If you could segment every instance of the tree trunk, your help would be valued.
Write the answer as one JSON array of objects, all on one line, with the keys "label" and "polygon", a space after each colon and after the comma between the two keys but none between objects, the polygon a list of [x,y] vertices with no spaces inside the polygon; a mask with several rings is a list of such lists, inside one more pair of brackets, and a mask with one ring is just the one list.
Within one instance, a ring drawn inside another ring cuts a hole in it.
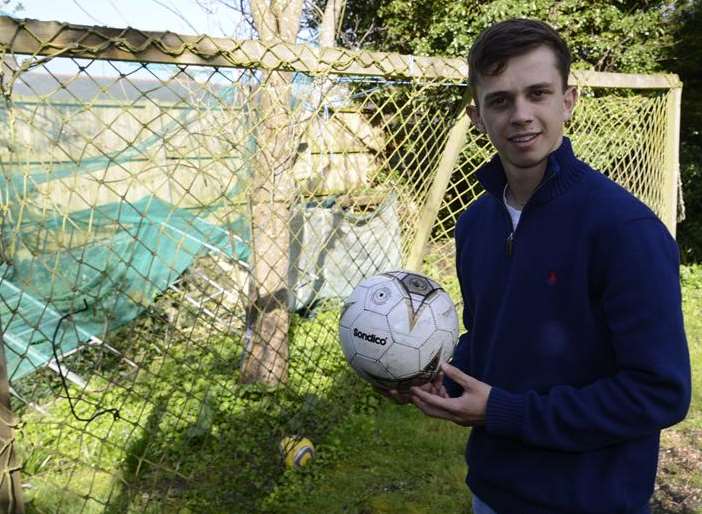
[{"label": "tree trunk", "polygon": [[[0,337],[0,466],[2,473],[0,480],[0,512],[11,514],[24,514],[25,510],[23,500],[20,477],[20,465],[16,456],[13,430],[16,425],[16,419],[11,410],[9,396],[9,379],[7,373],[4,344]],[[0,333],[2,333],[2,327],[0,327]]]},{"label": "tree trunk", "polygon": [[[256,132],[257,150],[254,162],[254,174],[251,192],[252,260],[252,287],[244,358],[242,362],[240,380],[244,383],[262,383],[274,385],[287,381],[288,371],[289,290],[288,285],[290,207],[296,194],[291,169],[294,163],[300,139],[302,122],[292,105],[292,74],[283,72],[270,72],[265,74],[254,98],[258,127]],[[302,0],[252,0],[250,6],[261,41],[282,41],[294,43],[299,29]]]}]

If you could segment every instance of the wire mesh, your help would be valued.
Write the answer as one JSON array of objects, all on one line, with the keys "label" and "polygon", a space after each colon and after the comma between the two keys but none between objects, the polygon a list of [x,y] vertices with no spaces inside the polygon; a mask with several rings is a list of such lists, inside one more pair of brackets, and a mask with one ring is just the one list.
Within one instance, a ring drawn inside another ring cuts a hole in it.
[{"label": "wire mesh", "polygon": [[[586,88],[582,91],[572,119],[566,128],[566,135],[571,138],[576,155],[632,192],[662,218],[671,209],[675,212],[675,200],[667,189],[666,176],[676,182],[678,170],[670,168],[666,160],[666,147],[669,135],[667,131],[668,118],[673,115],[668,110],[670,90],[636,92],[623,88],[607,91]],[[452,237],[455,224],[459,216],[468,205],[482,194],[483,190],[474,175],[478,168],[492,157],[494,152],[486,136],[472,128],[459,160],[448,184],[444,199],[435,220],[429,245],[431,249],[429,260],[442,273],[453,272],[455,255]]]},{"label": "wire mesh", "polygon": [[[2,206],[0,316],[14,411],[21,421],[16,435],[27,502],[38,512],[257,512],[285,470],[279,444],[287,437],[304,436],[318,442],[342,416],[362,406],[369,390],[348,370],[336,339],[340,302],[363,277],[405,265],[416,240],[417,227],[464,90],[464,68],[450,60],[336,51],[325,54],[307,47],[19,21],[2,18],[3,95],[0,158]],[[594,94],[583,97],[569,130],[578,154],[628,187],[659,212],[667,207],[666,164],[667,89],[643,94]],[[452,232],[457,217],[482,192],[473,174],[494,153],[486,136],[470,131],[433,223],[424,269],[460,300],[453,272]]]}]

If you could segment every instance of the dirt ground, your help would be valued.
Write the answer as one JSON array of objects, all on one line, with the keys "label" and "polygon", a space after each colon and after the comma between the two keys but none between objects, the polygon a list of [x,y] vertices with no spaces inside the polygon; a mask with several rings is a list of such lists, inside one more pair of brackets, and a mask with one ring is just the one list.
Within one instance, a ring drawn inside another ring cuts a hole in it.
[{"label": "dirt ground", "polygon": [[662,433],[658,477],[652,502],[652,514],[702,514],[702,429],[694,429],[682,430],[670,429]]}]

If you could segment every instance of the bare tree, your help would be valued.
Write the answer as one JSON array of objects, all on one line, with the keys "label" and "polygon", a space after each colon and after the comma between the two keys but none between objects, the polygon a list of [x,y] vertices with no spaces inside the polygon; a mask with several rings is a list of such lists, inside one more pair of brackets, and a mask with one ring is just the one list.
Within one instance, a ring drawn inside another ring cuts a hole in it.
[{"label": "bare tree", "polygon": [[[294,183],[290,170],[295,160],[301,127],[292,106],[291,73],[272,71],[263,74],[253,102],[257,111],[258,129],[256,133],[257,147],[251,196],[252,262],[253,277],[245,355],[241,367],[241,381],[266,383],[273,385],[287,381],[288,356],[289,300],[288,282],[290,205],[294,199]],[[298,34],[303,0],[251,0],[250,6],[255,26],[261,40],[270,44],[281,42],[294,43]]]},{"label": "bare tree", "polygon": [[[245,353],[241,368],[241,381],[247,383],[256,382],[274,385],[287,380],[288,356],[289,301],[288,273],[290,242],[289,230],[290,208],[295,198],[295,186],[291,171],[297,156],[305,126],[306,116],[292,99],[292,74],[288,72],[272,71],[262,75],[261,85],[257,90],[254,103],[258,113],[257,148],[251,200],[252,240],[252,290]],[[298,35],[304,5],[302,0],[250,0],[251,14],[260,40],[271,45],[279,42],[294,43]],[[320,26],[320,44],[333,46],[339,17],[343,11],[344,0],[328,0]]]},{"label": "bare tree", "polygon": [[326,4],[319,27],[319,43],[320,47],[333,47],[335,44],[338,28],[342,17],[346,2],[346,0],[327,0]]}]

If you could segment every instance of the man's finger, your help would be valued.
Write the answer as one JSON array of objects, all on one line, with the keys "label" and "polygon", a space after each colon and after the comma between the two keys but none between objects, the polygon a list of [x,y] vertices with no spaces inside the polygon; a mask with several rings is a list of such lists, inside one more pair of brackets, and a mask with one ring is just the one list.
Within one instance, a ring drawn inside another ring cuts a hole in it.
[{"label": "man's finger", "polygon": [[434,405],[424,401],[418,396],[413,396],[412,400],[416,407],[420,409],[425,415],[436,418],[448,420],[456,423],[456,416],[452,413]]},{"label": "man's finger", "polygon": [[450,364],[446,363],[441,364],[442,369],[446,375],[459,385],[465,390],[467,390],[474,386],[476,379],[468,375]]},{"label": "man's finger", "polygon": [[411,390],[413,402],[417,398],[424,403],[432,407],[433,408],[440,409],[452,415],[456,414],[456,409],[451,398],[443,397],[440,395],[430,393],[418,388],[412,388]]}]

